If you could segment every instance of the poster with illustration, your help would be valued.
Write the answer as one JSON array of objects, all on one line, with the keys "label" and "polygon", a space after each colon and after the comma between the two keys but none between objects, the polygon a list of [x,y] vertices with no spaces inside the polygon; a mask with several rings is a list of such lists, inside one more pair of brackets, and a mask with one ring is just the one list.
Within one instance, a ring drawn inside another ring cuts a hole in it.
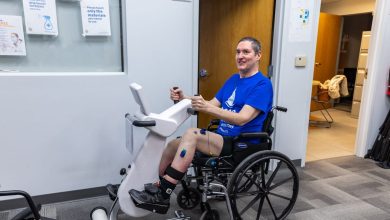
[{"label": "poster with illustration", "polygon": [[26,56],[26,52],[24,36],[23,28],[22,23],[22,16],[16,16],[0,15],[0,55],[15,56]]},{"label": "poster with illustration", "polygon": [[290,0],[291,7],[290,12],[289,37],[289,42],[308,42],[312,40],[313,20],[313,15],[311,14],[314,10],[314,1],[310,0]]},{"label": "poster with illustration", "polygon": [[46,35],[53,35],[57,36],[58,34],[57,18],[56,9],[56,0],[23,0],[23,6],[25,18],[26,32],[27,34]]},{"label": "poster with illustration", "polygon": [[111,36],[110,20],[109,5],[108,0],[80,0],[80,5],[82,21],[83,31],[83,36]]}]

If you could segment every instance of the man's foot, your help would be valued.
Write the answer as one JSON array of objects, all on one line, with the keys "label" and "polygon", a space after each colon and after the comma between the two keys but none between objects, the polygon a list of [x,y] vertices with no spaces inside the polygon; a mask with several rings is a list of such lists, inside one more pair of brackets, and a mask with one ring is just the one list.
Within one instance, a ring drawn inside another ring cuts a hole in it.
[{"label": "man's foot", "polygon": [[[160,177],[160,181],[156,184],[145,184],[144,186],[145,190],[139,191],[132,188],[129,192],[130,196],[134,202],[137,207],[145,209],[154,212],[158,213],[163,214],[167,213],[170,205],[170,196],[176,186],[176,183],[169,182],[168,180],[163,177]],[[169,166],[166,170],[166,175],[176,180],[182,179],[185,173],[179,171]]]},{"label": "man's foot", "polygon": [[146,192],[153,195],[159,192],[159,189],[160,183],[158,182],[154,183],[150,183],[144,184],[144,188]]},{"label": "man's foot", "polygon": [[[165,198],[162,195],[161,189],[157,188],[159,187],[154,186],[153,189],[157,189],[157,191],[151,190],[144,191],[140,191],[132,189],[129,192],[130,196],[137,207],[161,214],[166,214],[169,208],[170,204],[170,198],[163,199]],[[152,191],[153,193],[149,192]]]}]

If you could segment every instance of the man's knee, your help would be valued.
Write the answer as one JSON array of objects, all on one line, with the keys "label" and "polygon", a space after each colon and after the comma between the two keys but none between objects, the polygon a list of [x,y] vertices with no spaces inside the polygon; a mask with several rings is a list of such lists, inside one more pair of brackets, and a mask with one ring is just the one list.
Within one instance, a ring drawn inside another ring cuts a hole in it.
[{"label": "man's knee", "polygon": [[197,141],[200,130],[201,129],[195,128],[190,128],[188,129],[187,129],[183,136],[184,138],[188,140],[195,141],[195,142]]}]

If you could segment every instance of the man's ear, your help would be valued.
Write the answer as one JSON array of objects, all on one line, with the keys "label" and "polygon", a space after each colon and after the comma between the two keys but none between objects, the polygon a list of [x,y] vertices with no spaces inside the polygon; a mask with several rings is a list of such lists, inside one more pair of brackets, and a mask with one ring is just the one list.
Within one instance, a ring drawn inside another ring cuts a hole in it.
[{"label": "man's ear", "polygon": [[259,61],[262,55],[260,51],[256,56],[257,56],[257,60]]}]

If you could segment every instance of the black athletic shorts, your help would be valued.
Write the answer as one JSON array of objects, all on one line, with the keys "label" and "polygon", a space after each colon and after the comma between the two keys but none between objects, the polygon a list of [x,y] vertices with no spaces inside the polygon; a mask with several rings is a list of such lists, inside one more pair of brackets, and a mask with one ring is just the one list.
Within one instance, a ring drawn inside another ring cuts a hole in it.
[{"label": "black athletic shorts", "polygon": [[232,155],[233,151],[233,137],[227,136],[222,136],[223,138],[223,146],[221,152],[219,156],[227,156]]}]

